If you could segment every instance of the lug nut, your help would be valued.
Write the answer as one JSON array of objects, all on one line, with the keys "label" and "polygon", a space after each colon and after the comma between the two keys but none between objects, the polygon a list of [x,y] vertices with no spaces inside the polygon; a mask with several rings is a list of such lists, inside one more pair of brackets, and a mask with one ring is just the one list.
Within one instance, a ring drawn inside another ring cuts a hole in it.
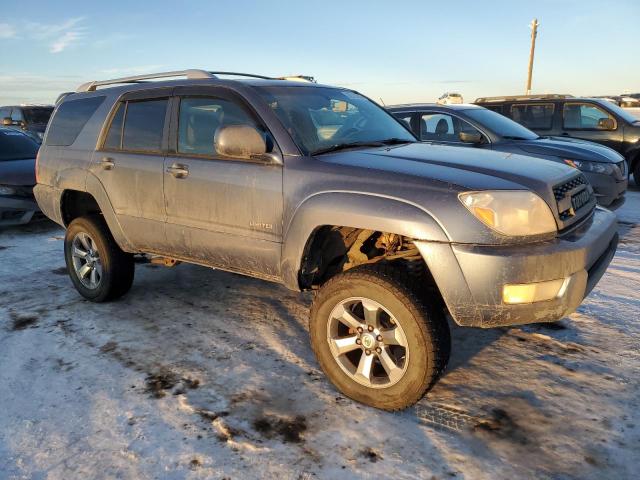
[{"label": "lug nut", "polygon": [[371,353],[372,353],[370,349],[366,349],[365,351],[366,355],[371,355]]},{"label": "lug nut", "polygon": [[382,350],[380,347],[377,347],[376,349],[376,353],[381,354]]},{"label": "lug nut", "polygon": [[375,329],[374,328],[372,325],[368,325],[368,331],[371,332]]},{"label": "lug nut", "polygon": [[357,331],[360,333],[364,332],[363,331],[363,328],[361,327],[357,327]]},{"label": "lug nut", "polygon": [[383,341],[383,337],[380,335],[379,334],[376,338],[376,339],[378,342],[382,342]]},{"label": "lug nut", "polygon": [[362,342],[360,338],[357,338],[356,340],[356,344],[361,345]]}]

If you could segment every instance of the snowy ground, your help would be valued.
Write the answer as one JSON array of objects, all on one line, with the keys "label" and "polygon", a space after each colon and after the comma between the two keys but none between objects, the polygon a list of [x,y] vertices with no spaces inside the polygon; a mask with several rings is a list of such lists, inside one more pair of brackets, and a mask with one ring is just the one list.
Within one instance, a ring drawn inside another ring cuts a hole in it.
[{"label": "snowy ground", "polygon": [[442,380],[417,407],[395,415],[367,408],[339,395],[323,376],[308,346],[306,326],[310,296],[292,293],[276,285],[186,264],[173,269],[139,264],[132,292],[119,302],[97,305],[85,301],[76,293],[64,271],[61,229],[44,222],[0,233],[0,478],[42,479],[251,478],[305,479],[316,478],[542,478],[619,479],[640,477],[640,191],[630,191],[626,205],[619,210],[622,238],[617,256],[602,281],[576,313],[554,325],[484,330],[455,328],[452,362]]}]

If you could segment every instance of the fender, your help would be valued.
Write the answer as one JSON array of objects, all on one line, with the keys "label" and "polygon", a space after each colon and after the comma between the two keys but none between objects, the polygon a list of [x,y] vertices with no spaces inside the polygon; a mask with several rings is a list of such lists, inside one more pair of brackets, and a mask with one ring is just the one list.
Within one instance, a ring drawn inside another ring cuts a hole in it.
[{"label": "fender", "polygon": [[307,242],[314,231],[324,225],[338,225],[394,233],[415,239],[439,242],[446,242],[450,241],[441,225],[429,212],[417,205],[395,198],[375,194],[339,191],[329,191],[315,194],[307,198],[297,207],[285,231],[282,249],[281,269],[283,282],[289,289],[300,290],[298,276]]},{"label": "fender", "polygon": [[112,205],[102,184],[94,174],[88,173],[86,179],[86,193],[92,195],[98,204],[111,233],[119,247],[124,251],[131,253],[135,253],[136,251],[126,236],[118,220]]}]

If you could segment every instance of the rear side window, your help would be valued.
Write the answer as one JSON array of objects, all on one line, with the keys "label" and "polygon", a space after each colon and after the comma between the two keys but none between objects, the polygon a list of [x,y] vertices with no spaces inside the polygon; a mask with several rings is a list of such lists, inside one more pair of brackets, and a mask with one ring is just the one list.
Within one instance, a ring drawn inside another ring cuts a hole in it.
[{"label": "rear side window", "polygon": [[480,105],[487,109],[502,114],[503,112],[503,106],[499,105]]},{"label": "rear side window", "polygon": [[122,146],[122,129],[124,117],[125,107],[125,103],[120,103],[117,108],[117,110],[113,118],[108,132],[104,144],[104,148],[113,149],[120,149]]},{"label": "rear side window", "polygon": [[74,143],[80,132],[97,109],[102,104],[106,97],[100,96],[88,98],[68,101],[58,107],[50,125],[46,140],[46,145],[61,146],[68,146]]},{"label": "rear side window", "polygon": [[160,151],[162,146],[162,141],[165,118],[168,101],[167,99],[157,99],[159,100],[137,101],[127,102],[127,106],[125,115],[122,144],[122,150],[147,151]]},{"label": "rear side window", "polygon": [[511,116],[513,120],[528,128],[535,130],[543,130],[552,128],[553,116],[555,108],[554,103],[549,103],[547,104],[520,104],[512,105],[511,110]]},{"label": "rear side window", "polygon": [[162,142],[168,99],[152,99],[154,100],[133,101],[123,102],[119,104],[113,116],[102,147],[108,149],[148,152],[159,152],[162,148]]}]

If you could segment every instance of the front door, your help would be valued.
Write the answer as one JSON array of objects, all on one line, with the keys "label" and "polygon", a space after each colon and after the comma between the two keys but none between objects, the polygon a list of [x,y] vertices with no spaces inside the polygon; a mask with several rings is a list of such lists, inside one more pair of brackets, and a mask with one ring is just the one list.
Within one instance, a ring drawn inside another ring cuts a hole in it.
[{"label": "front door", "polygon": [[476,134],[481,134],[486,141],[479,146],[491,147],[484,134],[466,121],[459,118],[453,115],[438,111],[422,111],[420,115],[418,127],[419,129],[418,134],[421,141],[425,141],[448,145],[466,147],[478,146],[478,144],[467,143],[462,141],[459,136],[461,132]]},{"label": "front door", "polygon": [[605,145],[620,152],[623,148],[623,126],[619,124],[614,116],[601,107],[592,103],[575,101],[566,101],[563,107],[562,116],[563,136],[566,136],[591,141]]},{"label": "front door", "polygon": [[173,106],[171,142],[164,164],[164,191],[167,219],[167,238],[171,249],[183,258],[224,269],[249,273],[271,279],[278,279],[282,236],[282,164],[261,159],[249,160],[218,155],[213,141],[217,130],[228,125],[251,125],[263,133],[271,150],[276,149],[268,131],[239,97],[220,87],[183,87],[176,90]]},{"label": "front door", "polygon": [[104,135],[101,148],[95,152],[90,170],[103,185],[118,219],[128,239],[137,250],[152,252],[161,252],[166,248],[164,223],[166,219],[163,192],[163,168],[165,144],[168,131],[168,110],[169,98],[166,90],[145,95],[139,92],[132,98],[126,98],[118,104],[111,118],[110,125]]}]

